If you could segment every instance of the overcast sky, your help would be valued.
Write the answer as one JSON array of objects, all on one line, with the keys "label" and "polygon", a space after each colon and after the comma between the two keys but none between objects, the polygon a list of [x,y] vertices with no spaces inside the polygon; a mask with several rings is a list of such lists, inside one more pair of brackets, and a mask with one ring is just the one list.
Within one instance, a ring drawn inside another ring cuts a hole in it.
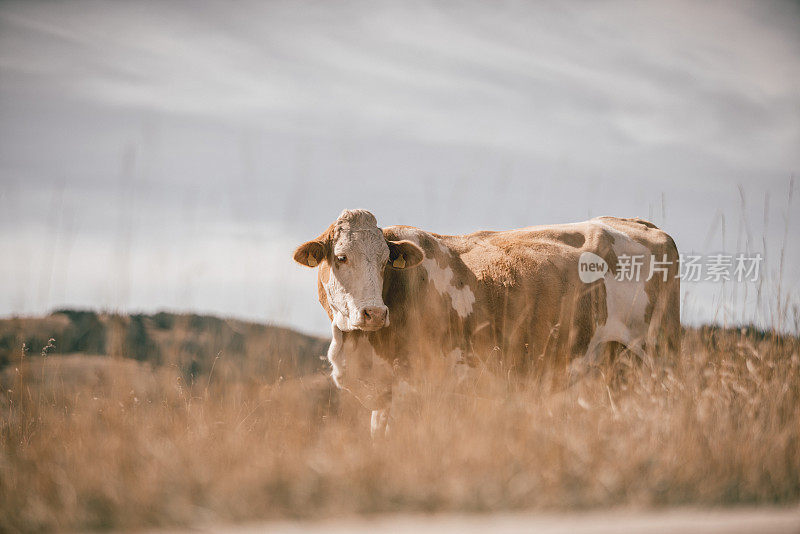
[{"label": "overcast sky", "polygon": [[754,285],[685,284],[684,321],[769,321],[783,256],[782,293],[797,300],[800,275],[800,201],[788,199],[789,181],[800,169],[800,6],[790,2],[369,2],[0,2],[0,314],[41,313],[65,305],[126,311],[195,310],[290,325],[309,332],[325,333],[327,318],[317,302],[314,273],[291,262],[291,249],[321,232],[344,208],[363,207],[375,212],[380,225],[409,224],[442,234],[582,220],[600,214],[648,217],[672,234],[682,252],[762,252],[765,256],[761,303]]}]

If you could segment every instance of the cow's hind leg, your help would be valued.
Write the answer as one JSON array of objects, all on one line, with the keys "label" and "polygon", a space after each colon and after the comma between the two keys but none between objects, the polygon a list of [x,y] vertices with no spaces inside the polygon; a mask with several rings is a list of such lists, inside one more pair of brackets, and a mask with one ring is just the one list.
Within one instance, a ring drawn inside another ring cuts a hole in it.
[{"label": "cow's hind leg", "polygon": [[591,369],[596,368],[602,361],[607,344],[613,342],[619,343],[635,354],[646,364],[652,368],[654,364],[653,358],[644,350],[642,341],[644,332],[640,333],[623,324],[617,323],[612,323],[598,327],[591,339],[584,355],[573,360],[569,368],[570,383],[573,383],[586,375]]}]

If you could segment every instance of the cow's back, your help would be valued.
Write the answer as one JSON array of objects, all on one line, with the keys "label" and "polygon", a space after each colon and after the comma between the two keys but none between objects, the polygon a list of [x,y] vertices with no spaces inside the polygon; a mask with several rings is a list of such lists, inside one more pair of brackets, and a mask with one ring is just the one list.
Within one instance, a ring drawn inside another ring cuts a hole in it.
[{"label": "cow's back", "polygon": [[[609,319],[619,320],[620,309],[609,309],[609,291],[619,291],[618,285],[610,289],[604,278],[587,285],[580,281],[578,265],[582,253],[591,252],[603,258],[614,272],[620,254],[640,252],[660,258],[664,255],[672,263],[665,283],[660,277],[641,283],[646,299],[631,300],[639,316],[633,318],[636,325],[646,324],[651,341],[664,340],[669,348],[676,349],[680,334],[679,313],[678,256],[673,240],[653,224],[643,220],[602,217],[579,223],[530,227],[507,231],[486,231],[456,236],[434,234],[411,227],[389,227],[383,230],[391,239],[411,239],[425,250],[426,262],[415,272],[395,273],[387,283],[386,300],[397,331],[404,336],[440,344],[444,353],[454,349],[471,354],[485,361],[499,356],[505,367],[526,368],[543,359],[567,361],[586,352]],[[382,344],[396,339],[387,331]]]}]

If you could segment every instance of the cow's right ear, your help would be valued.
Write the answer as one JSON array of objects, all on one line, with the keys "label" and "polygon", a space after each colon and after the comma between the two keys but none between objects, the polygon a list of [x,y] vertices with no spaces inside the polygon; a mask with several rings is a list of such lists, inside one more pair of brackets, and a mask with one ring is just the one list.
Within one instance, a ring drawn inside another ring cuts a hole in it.
[{"label": "cow's right ear", "polygon": [[318,266],[326,256],[325,249],[325,243],[321,241],[310,241],[301,245],[295,250],[293,258],[297,262],[301,264],[312,268]]}]

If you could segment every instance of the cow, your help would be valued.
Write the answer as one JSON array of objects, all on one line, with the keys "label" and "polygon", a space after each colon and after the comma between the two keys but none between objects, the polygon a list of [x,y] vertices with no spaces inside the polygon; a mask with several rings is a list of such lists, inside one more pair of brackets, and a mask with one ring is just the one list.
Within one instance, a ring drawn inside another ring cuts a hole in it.
[{"label": "cow", "polygon": [[493,361],[503,369],[524,373],[543,360],[551,360],[569,372],[599,363],[607,344],[619,344],[649,363],[660,350],[678,351],[680,342],[680,299],[678,251],[672,237],[649,222],[638,218],[599,217],[580,223],[534,226],[508,231],[481,231],[464,235],[440,235],[410,226],[379,227],[375,216],[367,210],[345,210],[320,236],[297,247],[293,259],[306,267],[318,268],[318,299],[331,321],[332,340],[327,354],[336,386],[352,393],[371,413],[372,437],[387,432],[393,393],[413,370],[434,357],[450,362],[455,370],[468,369]]}]

